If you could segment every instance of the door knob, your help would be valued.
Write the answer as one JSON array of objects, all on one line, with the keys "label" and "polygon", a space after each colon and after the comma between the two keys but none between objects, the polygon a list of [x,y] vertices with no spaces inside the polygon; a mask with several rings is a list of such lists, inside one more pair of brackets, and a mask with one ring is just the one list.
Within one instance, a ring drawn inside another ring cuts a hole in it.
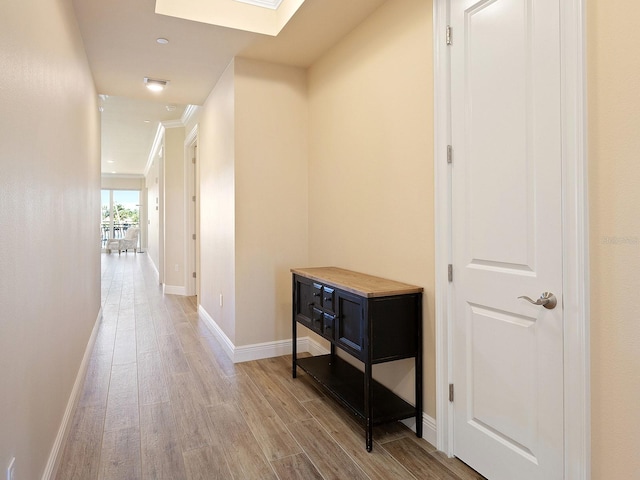
[{"label": "door knob", "polygon": [[540,305],[547,309],[554,309],[557,304],[557,299],[553,293],[549,292],[545,292],[541,294],[539,299],[535,301],[530,298],[526,296],[519,296],[518,298],[524,299],[531,303],[535,305]]}]

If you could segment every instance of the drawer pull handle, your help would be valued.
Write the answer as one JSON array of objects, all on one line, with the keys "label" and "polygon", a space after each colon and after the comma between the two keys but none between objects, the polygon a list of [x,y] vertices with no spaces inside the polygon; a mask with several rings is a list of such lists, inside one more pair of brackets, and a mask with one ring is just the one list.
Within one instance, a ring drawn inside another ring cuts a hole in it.
[{"label": "drawer pull handle", "polygon": [[324,297],[324,301],[327,302],[333,301],[332,300],[332,298],[330,297]]},{"label": "drawer pull handle", "polygon": [[320,295],[320,293],[313,293],[314,298],[315,297],[319,297]]}]

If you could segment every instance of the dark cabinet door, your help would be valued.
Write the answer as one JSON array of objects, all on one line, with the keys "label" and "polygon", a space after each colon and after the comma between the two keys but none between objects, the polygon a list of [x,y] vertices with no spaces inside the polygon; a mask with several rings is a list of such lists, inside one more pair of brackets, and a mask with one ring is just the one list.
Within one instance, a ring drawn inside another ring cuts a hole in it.
[{"label": "dark cabinet door", "polygon": [[314,302],[313,301],[311,281],[305,281],[305,278],[296,277],[295,282],[295,306],[296,320],[305,326],[312,328],[312,315]]},{"label": "dark cabinet door", "polygon": [[337,290],[334,294],[335,302],[337,313],[334,326],[336,342],[343,348],[351,353],[358,358],[362,359],[363,354],[365,331],[364,312],[364,308],[361,297],[353,295]]}]

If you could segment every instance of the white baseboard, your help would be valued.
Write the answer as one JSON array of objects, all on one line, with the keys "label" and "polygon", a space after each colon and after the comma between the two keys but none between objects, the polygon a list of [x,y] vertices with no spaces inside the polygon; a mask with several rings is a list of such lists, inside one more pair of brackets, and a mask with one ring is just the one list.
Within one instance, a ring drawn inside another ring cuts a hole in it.
[{"label": "white baseboard", "polygon": [[64,448],[64,444],[68,436],[71,426],[73,414],[75,411],[80,395],[95,342],[99,326],[102,319],[102,308],[100,308],[81,363],[60,426],[52,449],[41,480],[53,480],[55,476]]},{"label": "white baseboard", "polygon": [[[436,420],[427,414],[423,413],[423,433],[422,438],[430,443],[431,445],[436,446],[437,439],[436,432]],[[415,432],[416,430],[415,426],[416,424],[415,418],[406,419],[401,422]]]},{"label": "white baseboard", "polygon": [[165,294],[176,295],[186,296],[187,292],[186,287],[182,286],[175,286],[163,284],[163,293]]},{"label": "white baseboard", "polygon": [[149,262],[155,272],[156,275],[159,282],[159,270],[158,268],[151,257],[151,255],[150,255],[146,258],[149,258]]},{"label": "white baseboard", "polygon": [[297,348],[298,352],[307,352],[314,356],[321,355],[325,355],[330,353],[330,350],[323,345],[317,342],[314,338],[310,337],[304,337],[302,338],[298,338],[297,344]]},{"label": "white baseboard", "polygon": [[220,342],[225,352],[229,358],[233,361],[234,357],[235,346],[218,325],[214,320],[203,307],[202,305],[198,305],[198,311],[199,315],[219,342]]},{"label": "white baseboard", "polygon": [[284,340],[280,341],[268,342],[236,347],[234,351],[234,355],[233,359],[234,363],[238,363],[291,354],[292,350],[292,345],[291,340]]},{"label": "white baseboard", "polygon": [[[292,343],[291,339],[247,345],[236,347],[217,324],[204,308],[200,305],[198,309],[200,316],[220,343],[231,360],[236,363],[275,357],[290,354],[292,353]],[[308,337],[302,337],[297,339],[297,352],[308,352],[314,355],[326,354],[330,352],[315,340]]]},{"label": "white baseboard", "polygon": [[[292,354],[292,341],[289,339],[275,342],[268,342],[244,346],[236,347],[233,360],[236,363],[273,357]],[[297,352],[308,352],[314,355],[328,354],[329,350],[325,348],[314,340],[308,337],[297,338],[296,346]]]}]

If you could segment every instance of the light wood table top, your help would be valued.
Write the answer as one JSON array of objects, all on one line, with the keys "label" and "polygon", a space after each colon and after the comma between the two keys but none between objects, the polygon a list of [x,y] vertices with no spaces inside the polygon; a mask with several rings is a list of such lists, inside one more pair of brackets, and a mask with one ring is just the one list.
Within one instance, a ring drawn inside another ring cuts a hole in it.
[{"label": "light wood table top", "polygon": [[316,281],[321,282],[364,297],[381,297],[406,294],[419,293],[423,292],[423,288],[421,287],[361,273],[348,270],[336,267],[314,267],[310,268],[292,268],[291,272]]}]

